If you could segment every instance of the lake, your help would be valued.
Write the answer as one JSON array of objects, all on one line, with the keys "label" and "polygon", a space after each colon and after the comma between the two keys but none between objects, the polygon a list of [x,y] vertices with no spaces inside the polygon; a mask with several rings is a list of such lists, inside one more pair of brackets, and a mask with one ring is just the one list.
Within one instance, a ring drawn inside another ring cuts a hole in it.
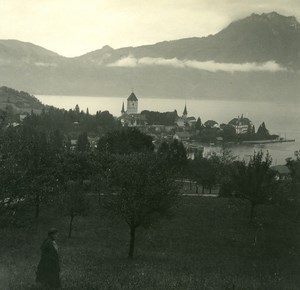
[{"label": "lake", "polygon": [[[300,149],[300,103],[270,102],[265,101],[259,102],[230,101],[186,99],[188,100],[161,98],[145,98],[138,96],[139,100],[139,113],[143,110],[148,110],[164,112],[177,110],[178,114],[181,115],[186,102],[188,112],[188,116],[200,117],[203,123],[207,120],[216,120],[219,124],[227,123],[233,118],[243,114],[251,120],[257,129],[260,124],[264,121],[270,133],[279,135],[291,139],[296,139],[296,142],[290,143],[281,143],[260,145],[236,146],[231,147],[233,154],[246,159],[256,151],[260,150],[269,151],[273,158],[273,164],[284,164],[287,157],[293,157],[294,151]],[[127,97],[77,96],[35,95],[42,103],[60,108],[69,109],[74,109],[77,103],[84,112],[88,108],[90,113],[93,114],[97,111],[103,111],[107,110],[115,116],[120,116],[123,100],[126,108],[126,101]],[[219,147],[205,147],[205,153],[214,150],[219,150]]]}]

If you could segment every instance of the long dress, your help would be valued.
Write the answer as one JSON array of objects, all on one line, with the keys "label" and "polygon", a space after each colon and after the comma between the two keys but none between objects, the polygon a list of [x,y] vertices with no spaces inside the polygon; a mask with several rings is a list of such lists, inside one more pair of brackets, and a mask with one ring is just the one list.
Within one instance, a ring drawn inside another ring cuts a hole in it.
[{"label": "long dress", "polygon": [[37,268],[36,277],[36,281],[47,287],[56,288],[61,288],[60,277],[60,261],[57,249],[57,246],[54,240],[47,238],[41,246],[41,258]]}]

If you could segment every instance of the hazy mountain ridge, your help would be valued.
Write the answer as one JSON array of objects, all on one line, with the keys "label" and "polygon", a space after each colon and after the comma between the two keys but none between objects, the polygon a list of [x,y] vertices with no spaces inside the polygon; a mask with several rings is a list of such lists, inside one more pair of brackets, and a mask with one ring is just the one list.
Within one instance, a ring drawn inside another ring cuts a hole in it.
[{"label": "hazy mountain ridge", "polygon": [[[145,96],[209,98],[226,99],[270,99],[281,100],[286,99],[297,100],[297,93],[300,89],[299,81],[300,57],[300,25],[295,17],[285,17],[274,12],[260,15],[254,14],[241,20],[233,22],[217,34],[200,38],[196,37],[164,42],[136,47],[129,47],[114,49],[108,46],[81,56],[72,58],[63,57],[53,52],[32,44],[13,40],[0,40],[0,85],[5,85],[28,91],[35,94],[106,95],[124,95],[133,86],[141,94]],[[256,63],[263,65],[256,68]],[[219,64],[219,69],[213,70]]]},{"label": "hazy mountain ridge", "polygon": [[[295,17],[285,17],[274,12],[260,15],[254,14],[244,19],[236,21],[232,23],[217,34],[206,37],[199,38],[195,37],[171,41],[166,41],[150,45],[135,47],[120,48],[115,50],[111,49],[108,51],[110,56],[105,59],[106,63],[112,62],[129,55],[133,55],[138,58],[145,57],[154,57],[186,59],[203,61],[214,60],[218,62],[232,63],[255,62],[264,62],[273,60],[281,64],[294,67],[296,64],[298,68],[300,64],[300,26]],[[85,61],[95,59],[98,53],[100,59],[107,51],[107,47],[84,55],[77,58]]]}]

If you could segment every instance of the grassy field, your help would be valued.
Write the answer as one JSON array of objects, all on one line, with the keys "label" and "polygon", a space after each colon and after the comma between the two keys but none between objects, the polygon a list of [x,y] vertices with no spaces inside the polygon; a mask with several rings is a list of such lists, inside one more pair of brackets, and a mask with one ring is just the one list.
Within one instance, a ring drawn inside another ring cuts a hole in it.
[{"label": "grassy field", "polygon": [[139,228],[137,235],[135,258],[131,261],[126,258],[129,234],[126,225],[121,222],[104,216],[101,210],[96,210],[88,216],[76,219],[73,239],[67,239],[68,218],[43,209],[39,223],[32,222],[26,227],[7,229],[0,229],[0,289],[38,289],[34,282],[36,266],[39,260],[39,247],[46,234],[48,228],[54,226],[60,229],[59,243],[62,260],[62,277],[63,289],[160,289],[164,290],[173,289],[300,289],[300,232],[299,225],[287,220],[271,207],[258,208],[256,221],[250,224],[248,220],[248,209],[247,204],[233,202],[227,199],[219,198],[184,197],[171,220],[163,220],[147,231]]}]

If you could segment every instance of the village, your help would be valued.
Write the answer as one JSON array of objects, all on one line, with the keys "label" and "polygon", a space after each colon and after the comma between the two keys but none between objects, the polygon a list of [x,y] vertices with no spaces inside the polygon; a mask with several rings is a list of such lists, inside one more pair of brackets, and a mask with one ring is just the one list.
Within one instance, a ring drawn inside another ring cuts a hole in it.
[{"label": "village", "polygon": [[175,139],[183,143],[187,151],[188,158],[192,159],[203,154],[203,146],[211,146],[229,144],[241,144],[244,142],[257,142],[257,140],[272,141],[279,140],[279,135],[271,135],[263,122],[255,133],[255,128],[251,120],[242,115],[232,119],[228,124],[220,124],[214,120],[208,120],[203,123],[199,117],[189,116],[187,103],[185,103],[182,114],[178,114],[176,110],[172,112],[153,112],[145,110],[139,113],[138,108],[139,100],[133,91],[127,99],[127,106],[126,111],[124,101],[122,105],[121,116],[117,118],[121,123],[123,127],[134,127],[145,133],[153,138],[153,142],[157,147],[164,141],[169,142]]}]

